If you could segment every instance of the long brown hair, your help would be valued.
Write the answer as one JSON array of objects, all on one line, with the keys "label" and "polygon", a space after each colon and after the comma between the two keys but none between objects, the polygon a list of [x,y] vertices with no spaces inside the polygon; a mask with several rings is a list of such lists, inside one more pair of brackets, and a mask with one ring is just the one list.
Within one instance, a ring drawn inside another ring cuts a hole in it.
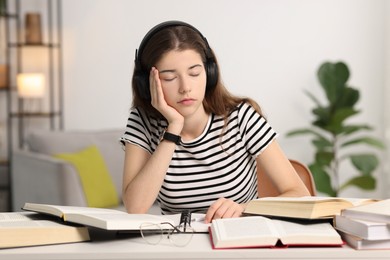
[{"label": "long brown hair", "polygon": [[[158,32],[150,38],[144,47],[142,54],[139,61],[140,65],[147,75],[151,69],[162,57],[166,53],[172,50],[177,50],[181,51],[186,50],[193,50],[199,53],[204,63],[206,63],[206,52],[209,51],[213,57],[217,66],[218,66],[217,60],[214,53],[208,46],[203,37],[196,31],[186,26],[181,26],[179,25],[165,28]],[[212,113],[225,117],[242,102],[246,102],[253,106],[258,113],[262,114],[260,106],[251,98],[235,96],[228,91],[223,84],[220,78],[220,73],[218,68],[218,80],[213,91],[207,91],[203,101],[203,105],[206,113]],[[150,100],[142,98],[138,84],[134,77],[137,68],[135,68],[132,81],[132,87],[133,99],[132,106],[135,107],[142,108],[146,113],[157,117],[163,119],[163,117],[151,104]],[[148,80],[148,75],[145,80]]]}]

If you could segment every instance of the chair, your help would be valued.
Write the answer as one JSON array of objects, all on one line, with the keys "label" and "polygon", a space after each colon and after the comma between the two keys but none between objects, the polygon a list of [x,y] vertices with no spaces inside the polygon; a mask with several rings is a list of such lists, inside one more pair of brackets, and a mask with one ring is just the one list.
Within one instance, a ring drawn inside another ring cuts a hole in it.
[{"label": "chair", "polygon": [[[306,186],[312,196],[316,196],[316,189],[312,174],[311,173],[307,166],[295,160],[289,159],[290,162],[303,182]],[[269,197],[278,196],[279,194],[276,188],[267,175],[263,172],[261,172],[258,181],[258,187],[261,187],[258,192],[258,197]]]}]

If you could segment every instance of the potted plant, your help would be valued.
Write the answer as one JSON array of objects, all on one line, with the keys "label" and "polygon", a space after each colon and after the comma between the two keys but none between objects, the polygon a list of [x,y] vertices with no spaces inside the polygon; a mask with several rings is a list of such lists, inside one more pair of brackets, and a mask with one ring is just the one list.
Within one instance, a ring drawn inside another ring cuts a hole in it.
[{"label": "potted plant", "polygon": [[[288,137],[300,135],[312,135],[312,144],[315,149],[314,161],[309,166],[314,178],[317,190],[330,196],[338,196],[341,191],[350,186],[355,186],[361,189],[368,190],[373,190],[376,186],[376,180],[373,173],[379,164],[378,156],[372,151],[359,152],[357,149],[351,152],[351,147],[356,147],[356,145],[364,145],[369,146],[374,149],[385,149],[383,144],[380,140],[360,133],[366,131],[370,131],[374,129],[366,124],[356,124],[348,123],[347,120],[361,112],[355,108],[360,96],[359,90],[352,87],[347,84],[350,74],[349,70],[346,64],[342,62],[333,63],[329,62],[324,62],[318,69],[317,76],[320,84],[326,95],[327,104],[323,105],[316,97],[309,92],[305,91],[309,98],[316,104],[312,111],[314,118],[311,127],[293,130],[287,133]],[[349,161],[358,174],[343,183],[340,183],[341,165]]]}]

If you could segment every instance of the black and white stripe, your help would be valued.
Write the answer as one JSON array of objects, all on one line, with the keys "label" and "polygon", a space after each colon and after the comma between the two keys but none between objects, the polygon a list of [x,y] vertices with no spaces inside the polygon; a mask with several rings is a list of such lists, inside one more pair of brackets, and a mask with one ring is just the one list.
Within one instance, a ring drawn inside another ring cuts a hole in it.
[{"label": "black and white stripe", "polygon": [[[178,145],[174,153],[163,184],[157,199],[164,214],[178,213],[185,209],[190,209],[196,211],[204,211],[217,199],[223,197],[234,200],[238,203],[246,202],[257,197],[256,158],[277,135],[268,122],[247,103],[243,103],[229,114],[226,128],[224,126],[225,122],[223,118],[219,116],[211,115],[204,131],[198,138]],[[133,109],[130,114],[126,130],[121,139],[122,143],[127,142],[138,145],[152,154],[159,143],[160,137],[167,125],[165,121],[158,120],[148,117],[138,109]]]}]

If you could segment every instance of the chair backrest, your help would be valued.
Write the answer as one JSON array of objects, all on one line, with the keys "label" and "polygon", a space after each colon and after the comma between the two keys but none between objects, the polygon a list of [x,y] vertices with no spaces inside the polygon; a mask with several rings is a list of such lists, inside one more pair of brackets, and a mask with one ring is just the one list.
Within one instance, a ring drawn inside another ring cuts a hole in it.
[{"label": "chair backrest", "polygon": [[[298,161],[290,159],[290,162],[303,182],[306,186],[312,196],[316,196],[316,189],[312,174],[308,168],[308,167]],[[258,180],[258,187],[260,187],[259,191],[258,192],[258,197],[269,197],[278,196],[279,194],[277,190],[274,185],[269,178],[264,172],[261,172],[259,177]]]}]

